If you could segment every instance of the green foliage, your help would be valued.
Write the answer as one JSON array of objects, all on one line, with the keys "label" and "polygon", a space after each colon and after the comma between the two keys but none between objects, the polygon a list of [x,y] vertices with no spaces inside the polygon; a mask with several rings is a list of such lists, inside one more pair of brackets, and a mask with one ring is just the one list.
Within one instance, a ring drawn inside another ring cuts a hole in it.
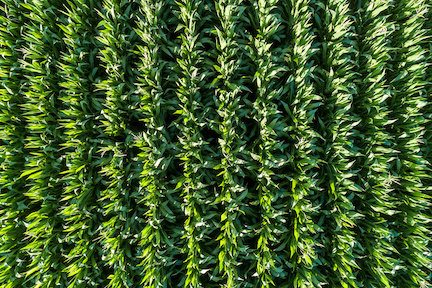
[{"label": "green foliage", "polygon": [[428,287],[432,285],[431,165],[432,113],[432,8],[428,1],[340,0],[103,0],[2,0],[0,4],[0,269],[0,288],[23,287],[298,287]]}]

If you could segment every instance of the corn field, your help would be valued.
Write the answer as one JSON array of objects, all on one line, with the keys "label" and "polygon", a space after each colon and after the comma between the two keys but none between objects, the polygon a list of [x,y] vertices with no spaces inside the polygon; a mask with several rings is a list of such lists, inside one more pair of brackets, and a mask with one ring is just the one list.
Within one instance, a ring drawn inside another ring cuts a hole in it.
[{"label": "corn field", "polygon": [[425,0],[32,0],[0,0],[0,288],[38,287],[101,288],[179,287],[378,288],[396,287],[407,288],[432,287],[432,2]]}]

